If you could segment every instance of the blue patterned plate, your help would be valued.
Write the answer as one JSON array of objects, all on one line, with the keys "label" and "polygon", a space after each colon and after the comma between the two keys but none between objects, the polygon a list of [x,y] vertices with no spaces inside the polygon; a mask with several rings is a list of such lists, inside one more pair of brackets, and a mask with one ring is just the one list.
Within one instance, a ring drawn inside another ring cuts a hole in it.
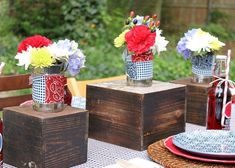
[{"label": "blue patterned plate", "polygon": [[179,148],[191,153],[202,156],[210,158],[229,159],[234,159],[235,157],[235,132],[228,131],[222,130],[209,130],[201,131],[197,130],[199,131],[181,133],[174,136],[173,137],[173,144]]}]

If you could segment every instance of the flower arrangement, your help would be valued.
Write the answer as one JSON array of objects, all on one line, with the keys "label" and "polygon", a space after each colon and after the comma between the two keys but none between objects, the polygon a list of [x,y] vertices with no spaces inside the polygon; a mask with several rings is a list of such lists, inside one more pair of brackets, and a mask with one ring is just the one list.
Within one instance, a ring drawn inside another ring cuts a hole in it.
[{"label": "flower arrangement", "polygon": [[209,33],[202,30],[203,29],[197,28],[199,29],[192,29],[185,33],[184,35],[185,36],[181,38],[177,45],[177,49],[180,54],[182,54],[185,59],[188,59],[192,57],[193,56],[205,56],[209,53],[211,53],[211,54],[218,50],[222,47],[226,45],[217,39],[219,38],[213,36]]},{"label": "flower arrangement", "polygon": [[130,52],[137,55],[148,52],[150,51],[154,53],[158,52],[158,55],[161,51],[165,51],[167,46],[168,42],[165,38],[165,37],[161,36],[162,32],[159,28],[160,22],[156,20],[158,16],[154,15],[152,17],[148,16],[142,16],[136,15],[135,17],[135,12],[131,11],[129,16],[126,21],[126,24],[123,31],[119,36],[114,39],[114,43],[115,47],[120,47],[124,45],[125,44],[129,52]]},{"label": "flower arrangement", "polygon": [[73,76],[77,75],[80,71],[80,69],[84,67],[85,59],[85,57],[83,53],[78,47],[78,43],[74,42],[76,41],[71,41],[67,39],[63,40],[59,40],[58,42],[53,42],[49,39],[43,36],[39,35],[35,35],[25,39],[19,44],[18,49],[17,56],[16,54],[15,59],[18,59],[18,64],[16,65],[23,66],[24,66],[26,71],[29,67],[36,68],[47,68],[60,64],[62,64],[69,73]]}]

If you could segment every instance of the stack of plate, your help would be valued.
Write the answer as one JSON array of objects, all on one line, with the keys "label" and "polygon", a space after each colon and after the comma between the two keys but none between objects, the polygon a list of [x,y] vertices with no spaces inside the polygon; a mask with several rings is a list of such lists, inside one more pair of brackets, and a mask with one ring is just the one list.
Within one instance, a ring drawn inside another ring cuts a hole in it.
[{"label": "stack of plate", "polygon": [[199,131],[181,133],[171,137],[167,138],[164,142],[165,147],[170,151],[175,154],[189,159],[197,160],[207,162],[225,163],[230,164],[235,164],[235,132],[222,130],[209,130],[201,131],[197,130]]}]

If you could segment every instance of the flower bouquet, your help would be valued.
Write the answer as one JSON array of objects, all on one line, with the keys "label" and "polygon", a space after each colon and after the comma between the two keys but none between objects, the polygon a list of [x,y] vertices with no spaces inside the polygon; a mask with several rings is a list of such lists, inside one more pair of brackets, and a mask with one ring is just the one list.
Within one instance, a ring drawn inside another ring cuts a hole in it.
[{"label": "flower bouquet", "polygon": [[27,38],[22,41],[19,45],[17,54],[15,57],[18,61],[18,66],[24,66],[26,71],[28,68],[32,69],[32,97],[34,102],[33,107],[36,111],[51,112],[55,112],[63,110],[64,106],[64,99],[66,80],[64,73],[67,72],[73,76],[77,75],[84,66],[85,61],[85,57],[81,50],[78,47],[78,43],[71,41],[67,39],[63,40],[59,40],[58,42],[53,42],[49,39],[43,36],[39,35],[35,35]]},{"label": "flower bouquet", "polygon": [[192,64],[193,80],[194,82],[198,82],[199,83],[211,81],[213,74],[213,68],[215,61],[215,52],[219,50],[222,47],[226,45],[217,39],[219,38],[213,36],[207,32],[206,32],[199,28],[200,29],[194,29],[190,30],[183,35],[185,36],[181,38],[177,45],[177,49],[179,53],[183,55],[184,59],[191,59]]},{"label": "flower bouquet", "polygon": [[160,22],[156,20],[157,16],[153,15],[152,17],[148,16],[136,16],[132,10],[129,16],[126,21],[126,25],[124,26],[123,31],[119,36],[114,39],[114,43],[115,47],[120,47],[126,45],[123,55],[124,60],[126,64],[127,84],[135,86],[151,86],[152,82],[153,72],[153,61],[154,57],[153,55],[157,53],[160,54],[161,51],[165,51],[167,46],[168,42],[165,37],[161,36],[162,32],[158,27],[159,27]]}]

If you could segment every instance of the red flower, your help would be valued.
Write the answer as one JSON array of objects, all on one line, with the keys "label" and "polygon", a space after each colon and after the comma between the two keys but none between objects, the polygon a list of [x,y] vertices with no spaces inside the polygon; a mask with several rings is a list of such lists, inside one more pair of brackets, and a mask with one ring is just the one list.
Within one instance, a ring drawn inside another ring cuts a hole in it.
[{"label": "red flower", "polygon": [[150,48],[150,47],[154,45],[155,41],[156,33],[151,33],[150,29],[147,26],[143,25],[138,25],[140,26],[136,26],[128,32],[126,33],[125,38],[126,43],[127,41],[127,46],[128,50],[137,54],[142,54],[140,53],[147,52]]},{"label": "red flower", "polygon": [[35,35],[30,37],[29,37],[23,40],[18,46],[18,52],[26,51],[29,46],[36,47],[34,48],[39,48],[50,45],[52,42],[51,40],[43,36],[39,35]]}]

